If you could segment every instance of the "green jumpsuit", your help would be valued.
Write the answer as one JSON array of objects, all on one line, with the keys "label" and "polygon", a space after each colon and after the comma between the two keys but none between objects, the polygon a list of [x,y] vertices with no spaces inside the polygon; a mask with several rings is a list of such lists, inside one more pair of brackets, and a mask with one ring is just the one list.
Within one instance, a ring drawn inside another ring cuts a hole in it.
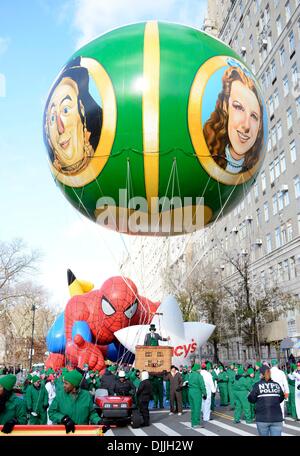
[{"label": "green jumpsuit", "polygon": [[[47,419],[48,397],[48,393],[44,385],[41,384],[40,388],[38,389],[33,385],[31,385],[27,388],[25,398],[26,396],[26,406],[29,413],[29,424],[34,425],[40,425],[47,424]],[[37,416],[32,416],[31,412],[37,413]]]},{"label": "green jumpsuit", "polygon": [[152,376],[151,375],[150,380],[152,387],[152,392],[154,403],[154,408],[163,408],[163,378],[158,376]]},{"label": "green jumpsuit", "polygon": [[189,375],[188,382],[189,380],[188,392],[189,390],[189,401],[191,409],[191,423],[192,427],[195,426],[200,425],[201,410],[202,402],[202,396],[207,394],[203,378],[200,373],[196,371],[192,371]]},{"label": "green jumpsuit", "polygon": [[230,368],[230,369],[227,370],[228,380],[228,391],[230,406],[231,409],[233,410],[235,406],[234,399],[233,386],[235,375],[236,375],[234,370]]},{"label": "green jumpsuit", "polygon": [[17,419],[18,424],[27,424],[27,420],[26,405],[25,400],[18,397],[13,392],[7,401],[6,401],[4,410],[0,414],[0,424],[3,425],[8,421],[13,419]]},{"label": "green jumpsuit", "polygon": [[[182,395],[183,407],[185,408],[189,407],[188,389],[188,386],[184,386],[182,391]],[[188,378],[189,374],[187,370],[186,371],[182,371],[182,378],[183,382],[188,381]]]},{"label": "green jumpsuit", "polygon": [[290,379],[289,376],[287,376],[289,389],[289,395],[287,405],[288,414],[294,419],[297,419],[296,405],[295,400],[295,380]]},{"label": "green jumpsuit", "polygon": [[[211,396],[211,410],[214,411],[215,409],[215,399],[216,393],[212,393]],[[218,376],[215,371],[214,368],[211,372],[212,377],[214,382],[216,382],[218,377]]]},{"label": "green jumpsuit", "polygon": [[94,407],[92,398],[90,394],[87,390],[79,389],[76,394],[71,393],[67,393],[63,390],[59,391],[50,406],[48,412],[50,420],[55,424],[60,424],[62,419],[67,415],[73,420],[75,424],[99,424],[100,419]]},{"label": "green jumpsuit", "polygon": [[221,371],[218,376],[217,379],[220,395],[220,405],[223,406],[227,406],[228,404],[228,384],[229,378],[227,372]]},{"label": "green jumpsuit", "polygon": [[233,386],[235,402],[234,421],[239,424],[242,415],[244,412],[246,423],[252,423],[251,412],[250,404],[248,400],[248,395],[252,388],[251,384],[250,377],[245,377],[239,374],[240,375],[236,375],[235,380]]}]

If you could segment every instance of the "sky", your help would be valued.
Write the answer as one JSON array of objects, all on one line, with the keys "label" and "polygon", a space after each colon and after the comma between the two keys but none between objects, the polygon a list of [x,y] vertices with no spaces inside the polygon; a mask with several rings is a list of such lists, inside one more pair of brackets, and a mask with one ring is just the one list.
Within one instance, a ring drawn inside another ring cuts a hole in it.
[{"label": "sky", "polygon": [[130,239],[100,227],[82,216],[70,205],[56,186],[49,169],[42,133],[42,115],[48,91],[58,72],[75,51],[92,39],[113,28],[130,23],[153,19],[170,21],[201,28],[206,12],[206,0],[6,0],[1,0],[0,5],[0,175],[0,241],[9,241],[15,238],[22,238],[30,248],[39,250],[42,255],[37,280],[50,292],[50,305],[61,310],[69,299],[65,272],[70,267],[78,278],[92,281],[98,289],[106,278],[118,274],[120,261],[125,249],[130,249]]}]

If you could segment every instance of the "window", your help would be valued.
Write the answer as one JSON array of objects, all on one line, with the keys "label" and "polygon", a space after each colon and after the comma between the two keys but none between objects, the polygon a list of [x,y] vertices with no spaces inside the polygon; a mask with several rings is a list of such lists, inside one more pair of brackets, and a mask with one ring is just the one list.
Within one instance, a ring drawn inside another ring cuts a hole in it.
[{"label": "window", "polygon": [[294,33],[292,30],[289,35],[289,50],[291,55],[292,53],[295,49],[295,42]]},{"label": "window", "polygon": [[297,175],[294,179],[295,196],[297,198],[299,198],[300,196],[300,177]]},{"label": "window", "polygon": [[258,188],[258,184],[259,183],[255,182],[254,187],[254,197],[257,198],[258,198],[259,194]]},{"label": "window", "polygon": [[265,192],[266,188],[266,177],[265,172],[264,170],[261,174],[261,180],[262,192]]},{"label": "window", "polygon": [[289,263],[288,259],[287,259],[283,261],[283,268],[284,280],[286,281],[290,280],[290,278]]},{"label": "window", "polygon": [[289,82],[287,74],[283,79],[283,88],[284,96],[287,96],[289,92]]},{"label": "window", "polygon": [[280,49],[280,62],[282,67],[284,67],[285,63],[285,58],[286,54],[285,53],[285,49],[283,45]]},{"label": "window", "polygon": [[274,93],[274,107],[276,110],[279,106],[279,96],[278,89],[276,89]]},{"label": "window", "polygon": [[292,83],[294,88],[296,88],[298,83],[298,70],[296,62],[292,67]]},{"label": "window", "polygon": [[290,151],[291,163],[294,163],[295,162],[297,158],[296,145],[295,140],[293,140],[290,144]]},{"label": "window", "polygon": [[264,216],[265,222],[268,222],[269,220],[269,207],[268,202],[265,202],[264,205]]},{"label": "window", "polygon": [[260,227],[261,225],[261,211],[259,207],[258,209],[257,207],[256,212],[257,226]]},{"label": "window", "polygon": [[283,209],[284,205],[284,193],[282,192],[278,192],[278,210],[281,211]]},{"label": "window", "polygon": [[272,142],[272,146],[275,147],[277,142],[276,127],[275,125],[273,128],[272,126],[271,132]]},{"label": "window", "polygon": [[280,141],[282,137],[282,124],[281,120],[277,122],[277,140]]},{"label": "window", "polygon": [[275,162],[275,178],[278,178],[280,175],[280,164],[279,157],[276,157],[274,164]]},{"label": "window", "polygon": [[271,117],[274,113],[274,103],[273,96],[274,95],[270,96],[269,100],[268,104],[269,102],[269,109],[270,115]]},{"label": "window", "polygon": [[272,241],[271,234],[267,234],[266,237],[266,241],[267,253],[270,253],[272,250]]},{"label": "window", "polygon": [[290,277],[292,281],[297,276],[296,271],[296,264],[295,257],[291,257],[289,260],[290,266]]},{"label": "window", "polygon": [[289,191],[285,191],[284,194],[284,206],[287,207],[290,203],[289,195]]},{"label": "window", "polygon": [[270,13],[269,6],[268,4],[265,10],[265,16],[264,14],[265,24],[267,24],[269,22],[270,18]]},{"label": "window", "polygon": [[285,5],[286,21],[287,22],[288,22],[291,16],[291,10],[290,3],[288,0]]},{"label": "window", "polygon": [[275,242],[276,248],[279,248],[281,245],[281,232],[280,227],[277,227],[275,230]]},{"label": "window", "polygon": [[276,64],[274,58],[271,63],[271,76],[272,82],[276,77]]},{"label": "window", "polygon": [[274,194],[272,198],[273,208],[273,215],[276,215],[278,211],[277,195],[278,194]]},{"label": "window", "polygon": [[293,125],[292,114],[292,109],[290,108],[288,108],[287,112],[286,110],[287,122],[287,127],[289,131],[291,129]]},{"label": "window", "polygon": [[300,95],[296,100],[296,106],[297,118],[300,118]]},{"label": "window", "polygon": [[270,180],[271,184],[273,183],[275,179],[274,168],[274,162],[272,162],[269,164]]},{"label": "window", "polygon": [[287,242],[290,242],[293,238],[293,229],[292,222],[290,221],[286,223],[288,224],[286,226],[287,238]]},{"label": "window", "polygon": [[283,153],[282,151],[279,157],[280,161],[280,167],[281,173],[285,172],[286,170],[286,163],[284,151]]},{"label": "window", "polygon": [[282,31],[282,23],[281,16],[279,15],[276,20],[276,23],[277,33],[279,37]]}]

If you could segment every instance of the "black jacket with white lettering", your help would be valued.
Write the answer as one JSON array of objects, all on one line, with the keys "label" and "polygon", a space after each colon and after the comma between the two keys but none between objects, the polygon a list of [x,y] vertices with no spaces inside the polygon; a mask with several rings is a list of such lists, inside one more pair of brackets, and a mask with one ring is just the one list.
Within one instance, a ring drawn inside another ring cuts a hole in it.
[{"label": "black jacket with white lettering", "polygon": [[248,394],[248,401],[252,403],[256,403],[256,422],[278,422],[283,421],[283,418],[280,404],[284,399],[284,395],[283,391],[281,387],[278,383],[271,380],[267,381],[263,379],[258,382],[254,384],[252,391]]}]

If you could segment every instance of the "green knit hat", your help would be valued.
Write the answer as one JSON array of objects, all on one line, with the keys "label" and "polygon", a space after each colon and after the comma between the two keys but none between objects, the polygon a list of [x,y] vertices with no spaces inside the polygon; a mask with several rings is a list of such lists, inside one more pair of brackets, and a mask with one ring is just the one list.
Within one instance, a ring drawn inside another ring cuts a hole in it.
[{"label": "green knit hat", "polygon": [[248,374],[251,375],[249,374],[254,374],[254,369],[253,368],[249,368],[247,371]]},{"label": "green knit hat", "polygon": [[278,363],[277,359],[272,359],[271,361],[271,365],[274,366],[278,364]]},{"label": "green knit hat", "polygon": [[192,371],[196,371],[200,370],[200,366],[201,368],[200,364],[194,364],[192,368]]},{"label": "green knit hat", "polygon": [[39,376],[35,375],[32,377],[32,383],[34,383],[41,380]]},{"label": "green knit hat", "polygon": [[12,374],[8,374],[0,378],[0,385],[5,389],[9,391],[11,391],[13,388],[16,382],[16,376]]},{"label": "green knit hat", "polygon": [[210,362],[207,362],[206,365],[207,370],[210,370],[211,368],[212,367]]},{"label": "green knit hat", "polygon": [[63,377],[64,377],[64,380],[72,384],[73,386],[77,387],[79,386],[81,382],[83,377],[81,373],[80,375],[80,372],[76,370],[72,370],[67,372],[66,372]]},{"label": "green knit hat", "polygon": [[262,367],[262,363],[258,361],[257,361],[255,365],[259,367]]},{"label": "green knit hat", "polygon": [[296,370],[297,365],[295,364],[290,364],[290,368],[292,371]]},{"label": "green knit hat", "polygon": [[238,368],[237,374],[239,375],[243,375],[244,374],[244,370],[241,366],[240,368]]}]

